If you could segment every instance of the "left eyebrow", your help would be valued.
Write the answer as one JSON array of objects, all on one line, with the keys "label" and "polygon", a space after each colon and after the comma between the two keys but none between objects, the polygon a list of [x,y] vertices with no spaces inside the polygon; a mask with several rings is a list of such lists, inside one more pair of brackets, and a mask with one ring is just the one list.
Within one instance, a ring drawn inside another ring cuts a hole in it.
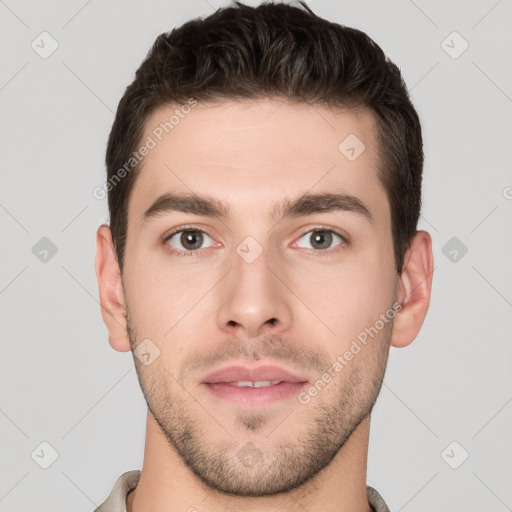
[{"label": "left eyebrow", "polygon": [[374,218],[369,209],[360,199],[353,195],[338,193],[309,193],[299,197],[292,201],[288,199],[283,200],[283,202],[275,204],[271,214],[271,220],[275,222],[284,217],[295,217],[327,212],[344,211],[357,213],[370,222],[374,224]]},{"label": "left eyebrow", "polygon": [[[292,200],[288,199],[275,203],[270,215],[270,221],[275,222],[285,217],[296,217],[327,212],[340,211],[345,211],[357,213],[370,222],[374,224],[374,218],[369,209],[360,199],[353,195],[337,193],[308,193]],[[143,218],[143,224],[151,219],[174,211],[223,219],[228,219],[231,215],[230,208],[217,199],[209,196],[191,193],[184,194],[180,193],[167,193],[158,197],[155,201],[145,212]]]}]

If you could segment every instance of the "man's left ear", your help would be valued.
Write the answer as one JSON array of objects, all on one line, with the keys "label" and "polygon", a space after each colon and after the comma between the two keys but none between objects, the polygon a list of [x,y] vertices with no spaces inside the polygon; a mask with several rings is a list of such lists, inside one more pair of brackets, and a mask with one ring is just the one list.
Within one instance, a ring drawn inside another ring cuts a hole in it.
[{"label": "man's left ear", "polygon": [[391,346],[402,347],[409,345],[417,336],[426,316],[430,301],[433,272],[433,264],[432,241],[429,232],[419,230],[413,239],[410,247],[405,256],[403,269],[399,278],[397,300],[402,305],[402,309],[395,315],[391,340]]}]

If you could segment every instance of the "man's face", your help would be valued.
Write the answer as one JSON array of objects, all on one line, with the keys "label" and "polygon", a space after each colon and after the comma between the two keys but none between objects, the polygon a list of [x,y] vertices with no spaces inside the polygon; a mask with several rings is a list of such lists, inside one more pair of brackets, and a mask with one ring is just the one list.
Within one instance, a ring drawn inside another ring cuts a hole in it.
[{"label": "man's face", "polygon": [[[266,101],[251,101],[246,103],[198,104],[159,142],[153,130],[170,119],[177,106],[158,109],[146,124],[145,142],[150,135],[157,144],[146,157],[130,197],[123,282],[130,338],[135,349],[144,340],[148,360],[160,354],[148,365],[135,358],[139,379],[150,410],[169,444],[197,476],[213,488],[241,496],[267,495],[289,490],[312,478],[333,459],[352,432],[368,416],[378,394],[385,369],[393,321],[379,321],[394,303],[397,281],[394,264],[389,203],[377,173],[379,161],[373,115],[369,111],[331,110],[324,107]],[[225,217],[213,216],[211,208],[190,212],[185,200],[176,203],[181,211],[160,209],[144,215],[160,196],[171,193],[177,196],[194,194],[215,200],[225,211]],[[272,364],[295,376],[275,378],[251,370]],[[236,365],[248,370],[246,378],[229,375],[211,377],[211,373]],[[262,388],[244,387],[243,381],[282,381]],[[289,205],[302,197],[303,201],[285,215],[275,205]],[[306,195],[332,194],[322,201],[306,200]],[[366,147],[354,143],[354,134]],[[338,193],[346,196],[343,201],[334,198]],[[326,373],[331,376],[315,387]],[[223,383],[236,380],[241,386]]]}]

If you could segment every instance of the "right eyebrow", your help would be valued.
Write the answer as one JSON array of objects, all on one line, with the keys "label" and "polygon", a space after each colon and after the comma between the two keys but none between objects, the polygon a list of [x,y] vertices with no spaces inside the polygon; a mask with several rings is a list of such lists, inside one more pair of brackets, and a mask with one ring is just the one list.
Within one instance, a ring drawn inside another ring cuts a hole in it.
[{"label": "right eyebrow", "polygon": [[223,204],[220,200],[213,198],[196,194],[187,194],[187,195],[172,193],[167,193],[158,197],[154,203],[145,211],[143,219],[143,224],[151,219],[173,211],[226,219],[230,216],[230,211],[228,207]]}]

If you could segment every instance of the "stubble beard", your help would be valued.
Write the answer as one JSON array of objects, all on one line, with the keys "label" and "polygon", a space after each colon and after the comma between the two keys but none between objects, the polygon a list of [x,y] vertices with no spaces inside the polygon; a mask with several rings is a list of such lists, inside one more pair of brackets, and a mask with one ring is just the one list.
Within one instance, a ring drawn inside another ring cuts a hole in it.
[{"label": "stubble beard", "polygon": [[[354,431],[371,412],[379,394],[386,369],[392,321],[370,342],[379,346],[369,358],[356,356],[325,389],[304,406],[298,402],[292,405],[292,411],[284,420],[269,416],[263,411],[244,411],[236,415],[237,432],[225,432],[223,418],[215,418],[215,410],[205,411],[166,369],[154,364],[147,367],[135,361],[139,382],[149,410],[168,442],[171,450],[178,454],[189,469],[207,486],[221,493],[241,497],[253,497],[270,496],[289,492],[312,479],[334,459]],[[127,329],[133,349],[139,341],[127,311]],[[214,430],[225,433],[224,439],[213,442],[207,438],[216,422]],[[306,409],[309,415],[302,421],[297,435],[290,434],[303,416]],[[279,435],[282,442],[272,444],[272,450],[264,449]],[[363,350],[372,350],[366,346]]]}]

